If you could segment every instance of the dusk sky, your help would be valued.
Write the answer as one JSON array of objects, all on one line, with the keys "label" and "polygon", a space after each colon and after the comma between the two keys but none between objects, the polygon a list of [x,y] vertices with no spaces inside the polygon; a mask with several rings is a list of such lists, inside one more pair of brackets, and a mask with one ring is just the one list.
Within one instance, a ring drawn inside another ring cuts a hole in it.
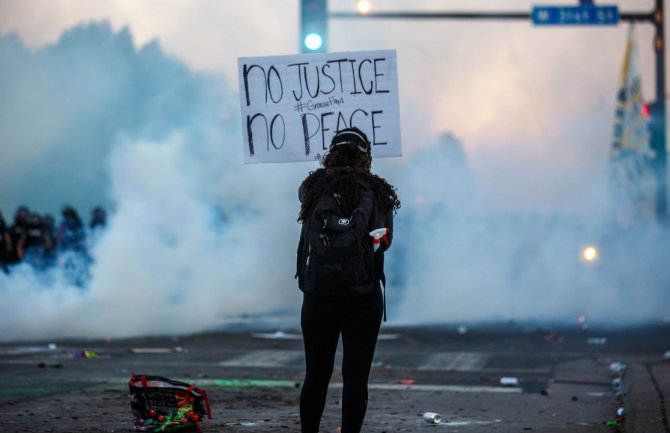
[{"label": "dusk sky", "polygon": [[[611,27],[535,27],[529,22],[517,22],[349,20],[335,19],[330,21],[330,51],[396,49],[398,54],[403,152],[408,156],[415,149],[434,143],[439,133],[450,132],[463,142],[470,164],[491,197],[503,209],[554,210],[557,203],[580,209],[588,199],[574,199],[577,192],[603,180],[598,175],[606,164],[612,134],[615,99],[628,24]],[[298,51],[299,2],[295,0],[250,0],[243,2],[196,0],[146,1],[123,0],[0,0],[0,36],[15,31],[29,47],[36,48],[55,43],[64,30],[84,22],[108,20],[115,32],[127,26],[138,48],[156,39],[165,52],[184,62],[192,70],[221,76],[235,93],[237,88],[237,57],[292,54]],[[529,1],[459,0],[390,1],[372,0],[372,10],[497,11],[529,11],[534,3]],[[654,98],[652,30],[650,25],[639,25],[636,31],[644,95]],[[651,10],[653,0],[617,1],[621,12]],[[330,0],[329,6],[332,11],[354,11],[354,0]],[[540,4],[571,5],[578,2],[549,0]],[[527,178],[536,180],[530,186]]]}]

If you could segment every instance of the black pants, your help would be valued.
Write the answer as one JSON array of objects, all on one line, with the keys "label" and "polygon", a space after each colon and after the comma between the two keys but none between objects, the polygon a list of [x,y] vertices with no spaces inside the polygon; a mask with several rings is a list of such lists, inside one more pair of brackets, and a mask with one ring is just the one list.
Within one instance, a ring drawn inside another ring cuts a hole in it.
[{"label": "black pants", "polygon": [[368,296],[352,299],[325,300],[304,296],[301,314],[301,323],[304,341],[306,364],[306,373],[300,400],[300,412],[302,433],[317,433],[325,405],[328,387],[333,369],[335,355],[340,334],[342,335],[343,355],[342,433],[359,433],[366,413],[368,394],[367,383],[381,322],[382,312],[382,303],[380,290],[376,290]]}]

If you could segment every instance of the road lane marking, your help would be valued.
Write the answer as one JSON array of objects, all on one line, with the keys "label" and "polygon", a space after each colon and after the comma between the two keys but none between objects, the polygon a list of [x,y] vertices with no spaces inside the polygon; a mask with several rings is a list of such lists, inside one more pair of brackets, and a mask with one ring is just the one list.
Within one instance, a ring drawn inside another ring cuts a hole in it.
[{"label": "road lane marking", "polygon": [[449,421],[443,422],[439,425],[454,427],[458,426],[479,425],[490,425],[496,423],[502,423],[503,421],[499,419],[494,419],[496,420],[488,421],[467,420],[459,421]]},{"label": "road lane marking", "polygon": [[504,373],[508,374],[512,373],[523,374],[539,374],[543,375],[552,374],[552,370],[547,368],[495,368],[487,367],[482,370],[483,372],[488,373]]},{"label": "road lane marking", "polygon": [[[429,392],[481,393],[501,393],[505,394],[516,393],[522,393],[522,389],[517,387],[477,386],[432,384],[414,384],[410,385],[381,383],[369,383],[367,389],[374,390]],[[242,380],[218,379],[196,379],[189,377],[174,377],[174,380],[186,382],[198,387],[215,386],[220,386],[224,387],[235,386],[234,382],[238,382],[239,387],[273,387],[300,388],[303,381],[285,380],[270,380],[262,379],[258,380],[246,379]],[[27,387],[8,389],[4,395],[13,395],[17,392],[25,393],[30,395],[39,393],[56,394],[63,392],[70,392],[75,389],[82,389],[82,384],[78,383],[46,387]],[[94,389],[102,387],[106,390],[115,385],[126,387],[128,382],[127,378],[111,377],[97,377],[88,381],[84,389]],[[343,389],[343,382],[334,382],[329,384],[329,388],[338,389]]]},{"label": "road lane marking", "polygon": [[304,354],[302,351],[280,350],[258,350],[243,354],[224,361],[219,362],[219,366],[234,367],[281,367],[294,365],[304,360]]},{"label": "road lane marking", "polygon": [[[424,384],[414,384],[410,385],[396,384],[378,384],[372,383],[368,385],[368,389],[377,390],[408,391],[422,391],[437,392],[435,391],[458,392],[487,393],[522,393],[522,389],[518,387],[498,387],[476,386],[452,385]],[[339,382],[330,384],[330,388],[342,388],[343,384]]]},{"label": "road lane marking", "polygon": [[477,352],[439,352],[431,355],[416,369],[421,370],[435,370],[458,371],[481,371],[489,358],[488,354]]}]

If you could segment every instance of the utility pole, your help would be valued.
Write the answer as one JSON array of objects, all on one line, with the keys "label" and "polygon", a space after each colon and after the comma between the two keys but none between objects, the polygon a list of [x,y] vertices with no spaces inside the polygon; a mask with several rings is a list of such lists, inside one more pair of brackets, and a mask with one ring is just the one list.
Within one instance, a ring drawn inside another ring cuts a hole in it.
[{"label": "utility pole", "polygon": [[[667,180],[666,116],[665,61],[664,12],[663,0],[655,0],[654,10],[646,13],[618,13],[618,20],[631,23],[635,22],[650,23],[655,27],[655,34],[653,44],[655,55],[656,95],[657,109],[661,120],[656,128],[652,131],[651,148],[655,152],[654,169],[657,179],[656,204],[656,213],[660,222],[665,223],[670,221],[668,213]],[[332,12],[328,14],[328,18],[339,19],[401,19],[424,20],[450,19],[457,20],[514,20],[527,22],[534,18],[532,13],[526,12],[423,12],[400,11],[396,12],[371,12],[363,14],[352,12]],[[591,0],[580,0],[580,7],[596,7]],[[594,24],[570,22],[565,24]],[[608,22],[599,24],[612,24]]]},{"label": "utility pole", "polygon": [[657,131],[652,131],[652,138],[651,145],[652,149],[655,153],[655,171],[657,178],[658,187],[657,191],[656,210],[659,221],[664,224],[668,224],[667,182],[667,155],[666,138],[667,134],[666,119],[666,97],[665,74],[665,50],[664,27],[664,13],[663,0],[656,0],[653,15],[653,22],[655,29],[654,48],[655,52],[656,80],[656,100],[660,118],[661,120],[658,124]]}]

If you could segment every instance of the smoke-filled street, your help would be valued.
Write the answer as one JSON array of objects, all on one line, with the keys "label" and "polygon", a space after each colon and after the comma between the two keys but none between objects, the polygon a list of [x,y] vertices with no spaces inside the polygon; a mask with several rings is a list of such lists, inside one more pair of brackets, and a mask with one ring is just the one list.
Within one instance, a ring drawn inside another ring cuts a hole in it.
[{"label": "smoke-filled street", "polygon": [[[510,432],[530,431],[553,432],[661,431],[668,414],[661,398],[670,392],[670,361],[663,354],[670,347],[669,326],[614,331],[598,330],[532,330],[513,324],[484,328],[383,328],[370,379],[369,413],[364,427],[367,432],[418,432],[425,431],[470,432],[485,431]],[[278,432],[299,430],[297,407],[304,371],[304,360],[299,332],[263,330],[203,334],[188,337],[106,340],[72,340],[7,344],[0,346],[0,378],[4,384],[0,396],[0,414],[7,432],[94,432],[129,431],[132,421],[128,397],[128,381],[131,374],[159,374],[204,388],[209,396],[213,418],[204,420],[205,432]],[[337,367],[331,382],[321,431],[335,433],[340,421],[341,371]],[[432,425],[421,419],[424,412],[435,412],[442,416],[440,424]],[[336,365],[340,365],[342,352],[338,351]],[[624,417],[616,414],[623,407]]]},{"label": "smoke-filled street", "polygon": [[0,382],[0,430],[14,433],[141,431],[344,433],[438,431],[670,433],[667,404],[670,400],[670,204],[667,149],[668,6],[665,0],[568,0],[547,5],[528,0],[249,0],[233,2],[210,0],[0,0]]},{"label": "smoke-filled street", "polygon": [[[84,277],[73,279],[67,266],[33,267],[29,258],[41,259],[39,249],[18,262],[21,233],[1,235],[16,244],[0,256],[0,275],[2,340],[100,336],[95,326],[103,322],[108,337],[207,331],[233,317],[295,313],[301,301],[295,278],[295,253],[299,235],[297,190],[303,178],[319,167],[316,161],[244,164],[246,124],[241,122],[237,58],[295,53],[299,7],[226,5],[164,8],[164,13],[177,23],[185,16],[198,22],[182,33],[179,26],[145,20],[146,11],[129,3],[126,9],[102,2],[97,10],[37,0],[45,9],[31,8],[21,1],[0,1],[0,90],[8,99],[1,113],[0,206],[7,230],[22,226],[16,215],[23,206],[39,221],[61,221],[61,212],[72,207],[85,221],[93,208],[107,209],[106,229],[87,234]],[[649,172],[649,137],[658,113],[648,104],[654,91],[651,26],[618,26],[545,28],[515,21],[401,21],[330,19],[330,51],[396,49],[400,124],[402,157],[375,157],[371,169],[396,187],[401,206],[395,216],[394,246],[387,255],[389,320],[397,324],[526,320],[572,323],[582,314],[595,323],[612,325],[658,323],[668,316],[670,272],[664,261],[670,253],[670,234],[656,211],[657,182]],[[621,148],[622,112],[645,127],[629,165],[611,159]],[[641,94],[620,107],[626,64]],[[301,103],[302,111],[331,102],[322,95]],[[327,4],[333,12],[351,10],[353,4],[333,0]],[[257,129],[257,153],[274,148]],[[259,38],[243,38],[243,45],[230,31],[238,26]],[[631,1],[620,4],[621,12],[654,6]],[[194,320],[173,320],[181,310],[200,311]],[[263,102],[279,90],[250,92]],[[459,5],[484,12],[487,1]],[[367,120],[359,126],[387,141]],[[249,76],[248,87],[260,82],[257,67]],[[319,77],[323,85],[337,78],[332,71]],[[47,30],[41,26],[43,14],[55,19]],[[299,95],[285,76],[286,95]],[[383,7],[401,9],[409,6],[400,1]],[[286,148],[297,141],[285,136]],[[519,10],[533,6],[520,1]],[[589,260],[583,251],[596,251]]]}]

